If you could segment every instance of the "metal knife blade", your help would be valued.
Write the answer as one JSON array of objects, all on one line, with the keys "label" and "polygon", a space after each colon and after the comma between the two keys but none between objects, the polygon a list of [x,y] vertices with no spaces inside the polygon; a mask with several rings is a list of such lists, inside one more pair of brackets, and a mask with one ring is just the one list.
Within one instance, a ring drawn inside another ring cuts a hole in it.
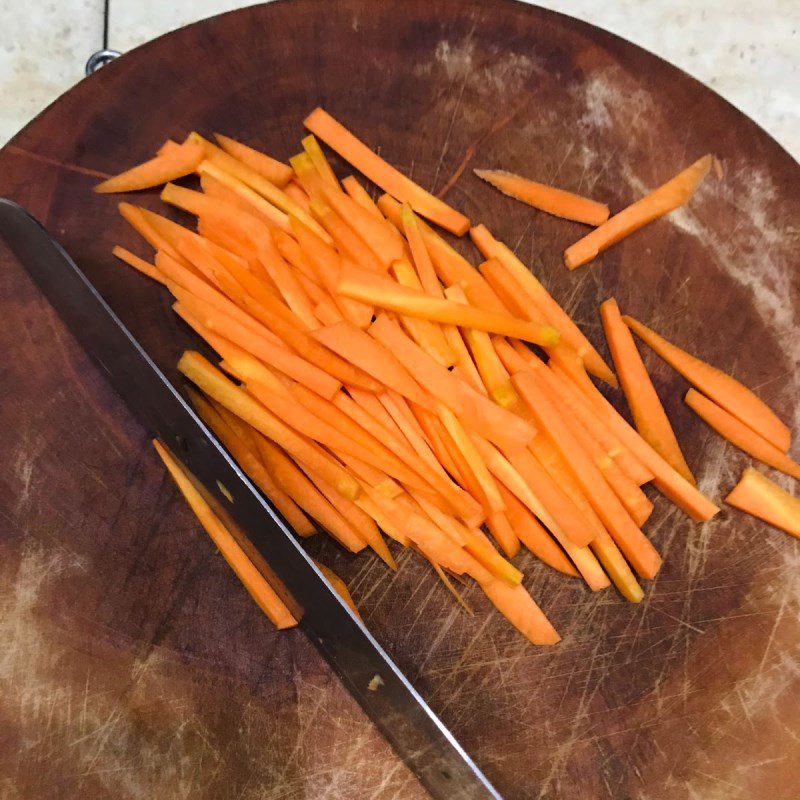
[{"label": "metal knife blade", "polygon": [[262,497],[124,325],[71,258],[38,221],[15,202],[0,197],[0,234],[78,341],[103,370],[112,385],[151,436],[157,436],[168,445],[243,532],[290,594],[290,608],[297,609],[305,632],[392,747],[436,800],[503,800],[477,766],[360,621],[350,611],[293,537],[283,519]]}]

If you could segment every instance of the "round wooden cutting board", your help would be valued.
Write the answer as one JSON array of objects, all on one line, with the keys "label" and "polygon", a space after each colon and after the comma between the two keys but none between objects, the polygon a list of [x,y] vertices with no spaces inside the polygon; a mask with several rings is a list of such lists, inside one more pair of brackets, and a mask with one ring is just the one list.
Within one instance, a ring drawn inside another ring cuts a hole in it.
[{"label": "round wooden cutting board", "polygon": [[[147,158],[165,138],[222,131],[285,159],[299,150],[303,116],[321,104],[393,163],[511,244],[605,353],[597,306],[612,295],[625,310],[754,388],[797,430],[800,389],[800,168],[782,149],[742,114],[680,71],[613,36],[568,18],[505,0],[297,0],[246,9],[179,30],[122,57],[63,96],[0,152],[0,194],[19,200],[55,234],[163,368],[194,339],[172,314],[167,293],[114,262],[110,249],[117,243],[147,253],[116,212],[116,198],[90,192],[97,178]],[[0,795],[24,798],[135,798],[146,797],[416,800],[425,796],[300,632],[273,632],[178,499],[146,437],[6,250],[1,249],[0,271]],[[794,800],[800,791],[800,550],[797,541],[729,509],[698,526],[653,492],[656,510],[645,528],[665,557],[664,569],[636,607],[610,589],[596,595],[521,554],[526,583],[564,637],[556,648],[532,648],[470,589],[474,615],[464,613],[420,560],[403,552],[395,575],[368,556],[350,558],[319,537],[309,547],[347,580],[367,624],[508,800],[539,798]],[[569,274],[559,253],[585,230],[501,197],[472,174],[472,167],[505,168],[603,199],[617,210],[708,151],[720,156],[724,175],[707,179],[690,205],[616,246],[593,265]],[[645,358],[702,489],[720,502],[748,462],[683,407],[684,383],[647,352]],[[156,192],[145,192],[134,201],[161,209]],[[469,241],[457,244],[477,264]]]}]

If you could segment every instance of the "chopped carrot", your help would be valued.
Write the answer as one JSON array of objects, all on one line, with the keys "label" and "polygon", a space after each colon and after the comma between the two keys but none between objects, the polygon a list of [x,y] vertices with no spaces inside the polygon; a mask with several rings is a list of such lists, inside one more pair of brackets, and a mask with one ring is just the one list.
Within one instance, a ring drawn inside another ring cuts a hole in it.
[{"label": "chopped carrot", "polygon": [[294,179],[283,187],[286,194],[294,201],[306,212],[310,214],[311,213],[310,204],[310,199],[301,184]]},{"label": "chopped carrot", "polygon": [[725,502],[794,536],[800,538],[800,500],[787,492],[765,476],[751,468],[747,468],[738,484],[725,499]]},{"label": "chopped carrot", "polygon": [[310,157],[306,152],[302,152],[294,156],[290,157],[289,162],[293,169],[296,181],[300,184],[310,200],[315,199],[319,200],[323,197],[322,192],[323,188],[326,184],[322,176],[317,170]]},{"label": "chopped carrot", "polygon": [[519,552],[520,546],[520,541],[515,532],[510,522],[509,518],[505,512],[495,512],[487,517],[486,524],[492,536],[508,559],[512,558]]},{"label": "chopped carrot", "polygon": [[185,266],[189,265],[173,245],[161,234],[155,229],[145,216],[141,208],[122,201],[118,206],[119,212],[129,225],[157,251],[162,249]]},{"label": "chopped carrot", "polygon": [[385,273],[385,266],[356,230],[352,227],[327,204],[319,200],[311,200],[310,208],[313,215],[328,233],[340,254],[347,256],[361,267],[377,273]]},{"label": "chopped carrot", "polygon": [[623,320],[616,301],[612,298],[601,304],[600,311],[605,333],[617,372],[637,429],[643,438],[677,471],[691,484],[697,483],[687,463],[665,411],[639,353],[630,330]]},{"label": "chopped carrot", "polygon": [[763,463],[800,480],[800,465],[783,452],[724,409],[694,389],[689,389],[685,397],[686,404],[711,427],[735,446]]},{"label": "chopped carrot", "polygon": [[411,410],[423,431],[426,442],[435,455],[436,459],[443,468],[452,478],[455,482],[462,484],[463,477],[460,469],[450,454],[443,437],[443,426],[440,419],[428,410],[412,404]]},{"label": "chopped carrot", "polygon": [[480,178],[488,182],[505,195],[521,201],[537,209],[559,217],[594,226],[604,223],[609,218],[609,209],[606,205],[567,191],[543,184],[503,170],[481,170],[475,169],[474,173]]},{"label": "chopped carrot", "polygon": [[285,188],[292,177],[292,170],[288,165],[277,160],[262,152],[216,132],[214,136],[218,144],[224,151],[279,188]]},{"label": "chopped carrot", "polygon": [[94,191],[100,193],[112,193],[134,191],[158,186],[193,173],[203,158],[203,149],[195,143],[188,141],[124,172],[106,180],[94,187]]},{"label": "chopped carrot", "polygon": [[164,285],[165,280],[159,271],[156,266],[137,256],[121,246],[115,246],[112,250],[112,254],[122,261],[148,277]]},{"label": "chopped carrot", "polygon": [[383,219],[383,215],[375,202],[364,188],[355,177],[351,175],[342,180],[342,186],[348,195],[361,207],[368,211],[377,218]]},{"label": "chopped carrot", "polygon": [[271,235],[280,255],[301,274],[307,279],[312,281],[321,287],[324,285],[315,267],[309,260],[296,240],[290,236],[281,231],[276,231]]},{"label": "chopped carrot", "polygon": [[403,491],[402,487],[393,479],[380,470],[350,454],[339,452],[336,457],[361,481],[365,482],[381,493],[389,497],[395,497]]},{"label": "chopped carrot", "polygon": [[363,277],[357,278],[345,276],[339,281],[336,291],[339,295],[404,314],[434,321],[506,335],[545,346],[557,344],[559,332],[548,326],[537,325],[502,312],[492,312],[442,299],[428,296],[420,291],[394,284],[388,279],[378,279],[368,282]]},{"label": "chopped carrot", "polygon": [[211,508],[191,482],[177,462],[158,440],[153,440],[154,446],[176,484],[202,526],[253,599],[278,630],[294,627],[298,622],[283,601],[246,554],[235,538],[214,513]]},{"label": "chopped carrot", "polygon": [[401,530],[389,513],[373,501],[369,493],[374,490],[368,485],[364,485],[364,490],[354,502],[376,522],[381,530],[388,536],[406,548],[411,544],[410,540]]},{"label": "chopped carrot", "polygon": [[561,336],[564,344],[570,345],[582,359],[590,373],[613,386],[617,385],[615,376],[598,352],[572,319],[553,298],[535,276],[531,270],[522,263],[508,246],[493,237],[485,225],[481,224],[470,230],[471,237],[486,259],[496,258],[505,268],[513,281],[507,285],[511,293],[523,298],[526,305],[531,309],[537,309],[539,313],[535,317],[538,321],[542,315],[548,324],[557,330]]},{"label": "chopped carrot", "polygon": [[597,468],[582,448],[541,385],[541,378],[534,372],[518,372],[513,378],[516,387],[527,403],[539,423],[559,450],[598,515],[626,557],[643,578],[653,578],[661,565],[661,559],[656,550],[630,517]]},{"label": "chopped carrot", "polygon": [[783,452],[788,451],[791,441],[791,432],[772,410],[751,391],[734,378],[682,350],[633,318],[625,316],[624,321],[643,341],[699,391],[706,395]]},{"label": "chopped carrot", "polygon": [[411,253],[422,287],[426,293],[433,297],[444,297],[443,289],[436,273],[422,233],[420,224],[412,209],[408,204],[403,204],[400,213],[403,231],[406,237]]},{"label": "chopped carrot", "polygon": [[346,585],[342,579],[332,570],[321,563],[315,560],[314,564],[328,581],[357,618],[363,622],[362,618]]},{"label": "chopped carrot", "polygon": [[314,167],[326,183],[338,188],[339,184],[335,174],[316,139],[312,134],[301,139],[301,143],[305,152],[311,161]]},{"label": "chopped carrot", "polygon": [[342,322],[335,325],[319,328],[311,333],[315,339],[382,383],[426,408],[433,409],[432,400],[395,356],[385,346],[357,327],[347,322]]},{"label": "chopped carrot", "polygon": [[304,126],[325,142],[347,161],[385,191],[402,201],[408,202],[418,213],[459,236],[464,234],[469,228],[469,221],[465,216],[430,194],[394,168],[372,151],[337,121],[321,108],[317,108],[304,121]]},{"label": "chopped carrot", "polygon": [[495,579],[488,582],[481,583],[481,588],[498,611],[533,644],[544,645],[553,645],[559,642],[561,638],[555,629],[524,587],[520,585],[513,587],[502,581]]},{"label": "chopped carrot", "polygon": [[310,445],[242,389],[235,385],[198,353],[187,350],[178,363],[179,370],[209,396],[278,444],[303,463],[313,465],[315,470],[344,494],[352,499],[358,494],[359,488],[357,483],[343,468],[335,466],[331,460],[319,458],[318,454]]},{"label": "chopped carrot", "polygon": [[565,250],[563,258],[568,269],[574,269],[591,261],[609,247],[650,222],[683,205],[690,199],[712,166],[713,160],[712,155],[706,155],[684,170],[669,181],[615,215],[586,236]]}]

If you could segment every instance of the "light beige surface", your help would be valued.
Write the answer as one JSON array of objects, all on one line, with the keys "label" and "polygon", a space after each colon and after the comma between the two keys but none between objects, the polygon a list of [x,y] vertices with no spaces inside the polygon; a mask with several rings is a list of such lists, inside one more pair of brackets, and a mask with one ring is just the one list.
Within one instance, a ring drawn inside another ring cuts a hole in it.
[{"label": "light beige surface", "polygon": [[[764,127],[796,157],[800,159],[800,0],[604,0],[541,0],[539,4],[589,21],[653,51],[708,84]],[[102,0],[0,0],[0,142],[6,140],[48,103],[82,77],[85,59],[102,45]],[[125,51],[170,30],[193,21],[248,4],[237,0],[111,0],[110,47]]]}]

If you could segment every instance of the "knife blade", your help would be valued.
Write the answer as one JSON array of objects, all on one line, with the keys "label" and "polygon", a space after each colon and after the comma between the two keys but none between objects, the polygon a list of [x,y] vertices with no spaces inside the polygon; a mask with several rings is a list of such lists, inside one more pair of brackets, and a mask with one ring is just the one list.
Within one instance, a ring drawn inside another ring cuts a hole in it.
[{"label": "knife blade", "polygon": [[502,800],[500,795],[379,644],[337,594],[293,536],[282,517],[255,488],[109,306],[81,270],[41,224],[16,202],[0,197],[0,235],[84,349],[102,369],[112,386],[151,436],[161,438],[181,460],[213,500],[247,537],[247,542],[261,557],[290,595],[283,598],[300,619],[301,627],[378,729],[435,800]]}]

